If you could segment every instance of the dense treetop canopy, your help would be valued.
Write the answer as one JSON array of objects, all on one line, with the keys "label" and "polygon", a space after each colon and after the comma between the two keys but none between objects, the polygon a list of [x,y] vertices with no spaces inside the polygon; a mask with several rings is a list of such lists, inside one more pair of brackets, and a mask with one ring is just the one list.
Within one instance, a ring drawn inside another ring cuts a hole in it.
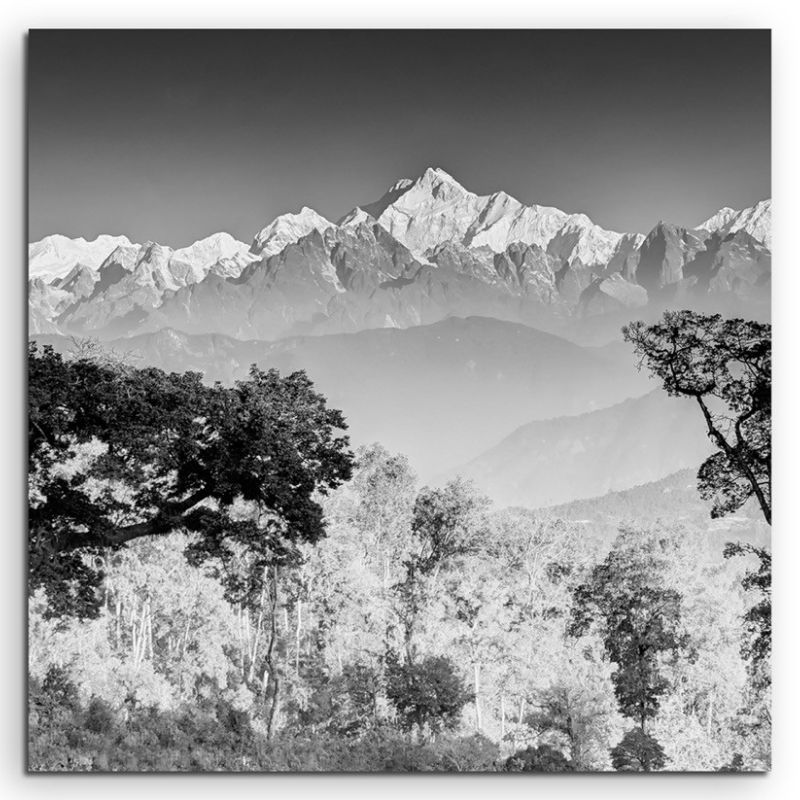
[{"label": "dense treetop canopy", "polygon": [[694,397],[702,411],[710,438],[718,449],[701,467],[698,477],[701,496],[714,502],[712,515],[717,517],[739,509],[751,496],[756,498],[767,521],[771,523],[771,325],[739,319],[724,319],[719,315],[703,315],[689,310],[665,312],[661,323],[648,326],[642,322],[634,322],[622,330],[625,338],[633,344],[640,361],[661,381],[669,395]]},{"label": "dense treetop canopy", "polygon": [[249,379],[229,387],[204,385],[198,373],[168,374],[153,368],[140,369],[83,358],[65,360],[51,349],[29,345],[30,588],[45,587],[56,613],[69,611],[92,616],[101,574],[90,566],[85,556],[141,538],[183,529],[200,534],[193,547],[196,559],[218,556],[224,561],[242,547],[256,557],[251,565],[255,575],[265,563],[299,541],[316,542],[324,533],[322,510],[314,497],[350,478],[352,463],[342,413],[329,408],[303,371],[285,376],[252,368]]}]

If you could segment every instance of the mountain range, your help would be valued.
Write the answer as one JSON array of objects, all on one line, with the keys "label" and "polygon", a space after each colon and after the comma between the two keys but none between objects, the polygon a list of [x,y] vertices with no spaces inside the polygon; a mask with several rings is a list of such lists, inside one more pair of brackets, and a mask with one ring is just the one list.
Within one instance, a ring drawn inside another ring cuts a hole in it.
[{"label": "mountain range", "polygon": [[484,315],[562,333],[593,318],[632,313],[677,300],[683,305],[746,303],[763,308],[768,304],[771,269],[770,234],[771,200],[740,211],[724,208],[692,230],[660,222],[646,235],[604,230],[583,214],[570,214],[551,207],[523,204],[502,191],[482,197],[467,190],[444,170],[429,168],[419,178],[398,180],[379,201],[360,205],[335,224],[306,206],[299,213],[282,215],[257,232],[249,245],[221,232],[178,250],[153,242],[136,245],[123,236],[101,236],[91,242],[54,235],[29,246],[30,332],[87,335],[108,339],[173,328],[188,333],[223,333],[234,338],[273,340],[293,335],[353,332],[376,328],[406,328],[459,316]]}]

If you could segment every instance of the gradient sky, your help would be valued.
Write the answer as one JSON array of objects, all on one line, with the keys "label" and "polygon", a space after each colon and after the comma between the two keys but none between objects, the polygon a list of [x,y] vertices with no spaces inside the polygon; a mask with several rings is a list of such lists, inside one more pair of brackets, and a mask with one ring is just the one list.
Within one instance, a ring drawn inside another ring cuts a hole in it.
[{"label": "gradient sky", "polygon": [[483,195],[502,189],[521,200],[588,214],[596,223],[614,230],[647,232],[660,218],[691,227],[725,204],[740,209],[770,195],[770,39],[768,31],[432,31],[33,31],[29,40],[29,241],[54,233],[93,238],[100,233],[126,233],[133,241],[155,240],[178,247],[224,229],[246,242],[276,215],[308,205],[334,221],[355,206],[377,200],[397,178],[417,176],[429,165],[442,166],[468,188]]}]

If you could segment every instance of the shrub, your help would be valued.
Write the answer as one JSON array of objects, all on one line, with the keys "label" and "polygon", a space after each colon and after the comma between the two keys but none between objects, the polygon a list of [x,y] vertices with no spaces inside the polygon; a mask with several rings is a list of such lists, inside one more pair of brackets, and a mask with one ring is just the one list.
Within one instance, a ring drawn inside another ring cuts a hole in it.
[{"label": "shrub", "polygon": [[634,728],[626,733],[620,743],[611,750],[612,765],[616,771],[646,771],[660,770],[665,766],[666,758],[663,749],[657,740],[639,728]]},{"label": "shrub", "polygon": [[504,766],[505,772],[567,772],[575,770],[573,766],[560,751],[548,745],[542,745],[537,747],[533,746],[517,752],[507,759]]}]

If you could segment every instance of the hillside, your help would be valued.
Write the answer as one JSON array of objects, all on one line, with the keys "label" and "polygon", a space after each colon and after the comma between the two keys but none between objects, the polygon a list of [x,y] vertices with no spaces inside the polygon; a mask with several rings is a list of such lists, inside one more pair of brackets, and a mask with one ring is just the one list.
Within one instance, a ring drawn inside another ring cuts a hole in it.
[{"label": "hillside", "polygon": [[642,397],[627,400],[607,408],[577,415],[531,422],[518,428],[493,447],[454,472],[472,480],[499,505],[548,506],[628,488],[664,477],[676,471],[701,462],[711,451],[701,416],[692,402],[684,398],[671,398],[659,388]]},{"label": "hillside", "polygon": [[697,489],[697,467],[680,470],[659,480],[598,496],[541,509],[539,513],[583,525],[591,529],[593,535],[612,539],[622,527],[630,526],[638,528],[654,525],[665,527],[680,526],[692,535],[702,532],[702,540],[709,552],[717,558],[728,541],[747,541],[760,546],[769,546],[770,531],[756,503],[751,500],[735,513],[718,519],[711,519],[711,502],[702,499]]},{"label": "hillside", "polygon": [[[333,406],[344,410],[355,445],[379,441],[391,450],[407,454],[423,480],[467,461],[527,421],[598,409],[646,391],[650,382],[627,357],[610,360],[562,339],[520,324],[472,316],[406,329],[379,329],[350,334],[294,337],[274,342],[242,341],[218,334],[189,335],[170,330],[108,342],[109,347],[138,357],[136,363],[157,366],[169,371],[201,371],[207,379],[228,382],[245,376],[252,362],[264,369],[274,367],[285,373],[304,368]],[[64,336],[40,335],[36,339],[68,352],[73,342]]]}]

